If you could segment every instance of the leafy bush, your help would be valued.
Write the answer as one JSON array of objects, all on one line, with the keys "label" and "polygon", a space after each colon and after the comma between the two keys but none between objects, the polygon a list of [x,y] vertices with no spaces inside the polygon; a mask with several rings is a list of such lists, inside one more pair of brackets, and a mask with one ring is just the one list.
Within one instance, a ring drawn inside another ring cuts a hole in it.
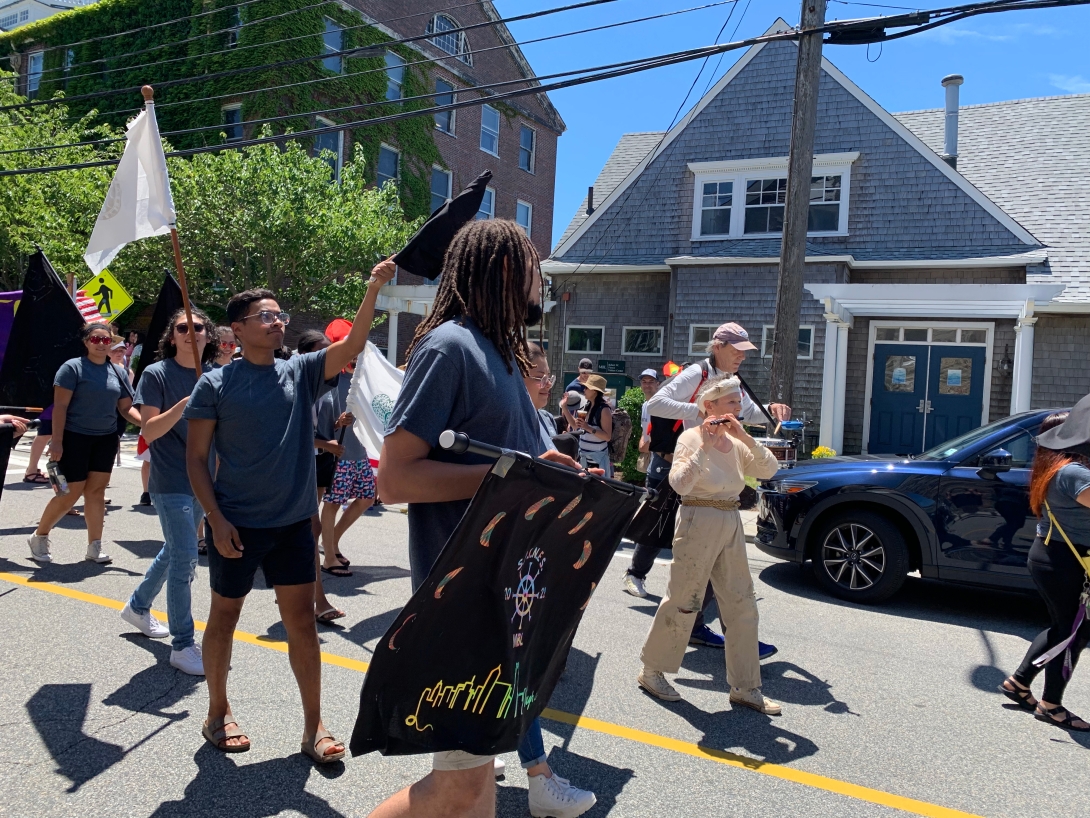
[{"label": "leafy bush", "polygon": [[636,462],[639,454],[638,445],[643,432],[640,421],[642,406],[646,399],[641,388],[633,387],[628,389],[618,401],[618,409],[622,409],[627,412],[632,421],[633,429],[623,461],[619,464],[621,472],[621,479],[637,485],[643,485],[646,475],[636,470]]}]

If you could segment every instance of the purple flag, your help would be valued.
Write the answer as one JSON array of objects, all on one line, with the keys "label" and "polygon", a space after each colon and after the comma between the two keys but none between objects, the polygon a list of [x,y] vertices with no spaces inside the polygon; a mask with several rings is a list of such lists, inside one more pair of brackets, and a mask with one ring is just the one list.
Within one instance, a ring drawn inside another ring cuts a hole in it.
[{"label": "purple flag", "polygon": [[4,292],[0,293],[0,363],[2,363],[8,340],[14,321],[15,310],[22,295],[22,291]]}]

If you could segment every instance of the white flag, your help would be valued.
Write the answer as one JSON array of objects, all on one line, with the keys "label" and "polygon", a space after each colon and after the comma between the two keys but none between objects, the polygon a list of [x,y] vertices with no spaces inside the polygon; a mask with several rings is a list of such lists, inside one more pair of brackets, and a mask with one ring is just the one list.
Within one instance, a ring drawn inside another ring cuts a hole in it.
[{"label": "white flag", "polygon": [[355,417],[353,430],[360,441],[364,443],[372,457],[377,460],[383,444],[385,428],[401,390],[404,373],[389,363],[373,343],[368,342],[364,351],[358,357],[347,400],[347,408]]},{"label": "white flag", "polygon": [[177,220],[171,195],[165,157],[152,102],[128,126],[126,147],[110,186],[84,255],[86,263],[97,276],[128,242],[168,233]]}]

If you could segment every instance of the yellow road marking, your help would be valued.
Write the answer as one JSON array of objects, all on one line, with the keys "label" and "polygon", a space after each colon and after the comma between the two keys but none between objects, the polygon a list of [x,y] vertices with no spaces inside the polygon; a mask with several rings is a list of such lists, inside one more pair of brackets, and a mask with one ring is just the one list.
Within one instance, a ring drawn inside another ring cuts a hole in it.
[{"label": "yellow road marking", "polygon": [[[832,793],[930,818],[981,818],[973,814],[792,768],[701,745],[550,708],[544,708],[542,718],[567,724],[586,730],[715,762]],[[46,582],[37,582],[15,574],[0,572],[0,580],[120,611],[125,604],[112,599]],[[237,641],[286,653],[288,643],[236,630],[234,636]],[[369,663],[322,651],[321,657],[324,663],[366,673]],[[196,630],[205,630],[206,622],[195,621]],[[165,619],[165,614],[152,611],[157,617]]]}]

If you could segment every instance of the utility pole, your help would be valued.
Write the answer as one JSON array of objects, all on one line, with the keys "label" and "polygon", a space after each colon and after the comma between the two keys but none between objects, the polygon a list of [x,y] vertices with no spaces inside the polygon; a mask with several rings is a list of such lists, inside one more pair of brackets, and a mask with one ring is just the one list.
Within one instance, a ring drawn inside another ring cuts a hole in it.
[{"label": "utility pole", "polygon": [[[822,33],[803,34],[799,39],[784,221],[781,247],[770,385],[772,403],[792,404],[802,297],[814,142],[822,51]],[[821,27],[825,24],[826,0],[802,0],[800,30],[805,32]]]}]

